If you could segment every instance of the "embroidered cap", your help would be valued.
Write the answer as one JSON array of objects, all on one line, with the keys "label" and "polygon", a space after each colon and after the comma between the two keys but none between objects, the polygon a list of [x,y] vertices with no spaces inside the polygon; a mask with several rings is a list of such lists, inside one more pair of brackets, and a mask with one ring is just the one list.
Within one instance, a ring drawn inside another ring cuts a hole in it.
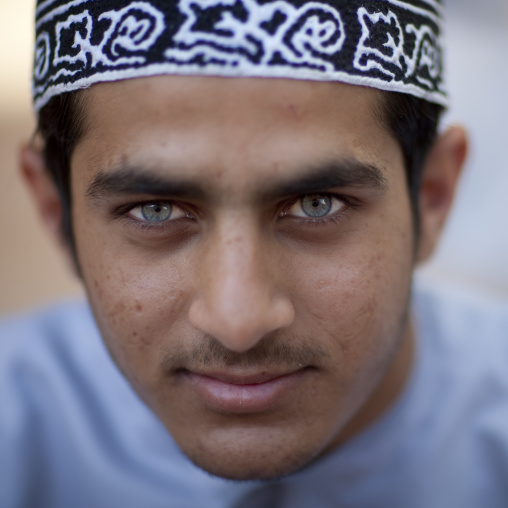
[{"label": "embroidered cap", "polygon": [[88,87],[95,83],[164,74],[269,77],[342,82],[409,94],[446,106],[447,98],[443,82],[442,47],[442,6],[440,0],[137,0],[39,0],[36,12],[36,36],[33,81],[33,97],[36,112],[55,95]]}]

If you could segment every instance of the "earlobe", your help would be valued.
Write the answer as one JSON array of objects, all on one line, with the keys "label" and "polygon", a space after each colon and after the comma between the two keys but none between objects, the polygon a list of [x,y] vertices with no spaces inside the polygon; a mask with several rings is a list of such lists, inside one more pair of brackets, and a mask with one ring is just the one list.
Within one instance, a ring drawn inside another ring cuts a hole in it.
[{"label": "earlobe", "polygon": [[452,127],[437,138],[424,164],[419,195],[420,233],[417,260],[419,262],[425,261],[433,252],[438,241],[453,201],[458,179],[465,161],[467,153],[467,135],[462,127]]},{"label": "earlobe", "polygon": [[46,226],[54,237],[61,243],[62,241],[61,227],[62,217],[62,207],[59,194],[57,188],[45,166],[42,150],[29,146],[22,146],[20,153],[20,168],[24,179],[29,189],[40,216]]}]

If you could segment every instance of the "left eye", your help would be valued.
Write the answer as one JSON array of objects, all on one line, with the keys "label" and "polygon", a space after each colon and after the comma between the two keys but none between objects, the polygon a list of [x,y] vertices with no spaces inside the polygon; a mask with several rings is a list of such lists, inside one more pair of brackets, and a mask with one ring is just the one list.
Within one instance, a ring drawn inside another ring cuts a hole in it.
[{"label": "left eye", "polygon": [[335,213],[339,211],[346,206],[346,203],[333,195],[321,194],[314,194],[310,195],[307,195],[299,199],[284,211],[284,216],[292,216],[310,218],[322,218]]},{"label": "left eye", "polygon": [[129,211],[129,215],[136,219],[143,222],[158,223],[179,218],[186,216],[186,213],[180,208],[169,201],[158,201],[156,202],[151,202],[136,206]]}]

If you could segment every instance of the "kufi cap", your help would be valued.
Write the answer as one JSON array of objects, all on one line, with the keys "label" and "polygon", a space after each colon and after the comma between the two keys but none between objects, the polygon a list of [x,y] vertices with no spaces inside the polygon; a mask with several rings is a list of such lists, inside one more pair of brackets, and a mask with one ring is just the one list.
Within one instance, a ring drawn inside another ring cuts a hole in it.
[{"label": "kufi cap", "polygon": [[447,98],[443,82],[442,4],[438,0],[137,0],[40,0],[36,10],[36,35],[33,80],[33,99],[37,111],[56,95],[89,87],[95,83],[166,74],[280,78],[340,82],[405,93],[446,106]]}]

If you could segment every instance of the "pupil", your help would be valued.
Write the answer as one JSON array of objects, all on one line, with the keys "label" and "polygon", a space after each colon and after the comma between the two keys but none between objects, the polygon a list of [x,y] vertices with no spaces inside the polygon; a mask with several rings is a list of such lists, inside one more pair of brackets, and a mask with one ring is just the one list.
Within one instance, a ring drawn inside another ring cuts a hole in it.
[{"label": "pupil", "polygon": [[167,220],[170,218],[172,210],[171,204],[152,203],[142,206],[142,214],[144,219],[150,222],[158,222]]},{"label": "pupil", "polygon": [[323,217],[327,215],[330,211],[332,207],[332,201],[330,197],[326,196],[317,196],[308,196],[304,197],[301,201],[301,205],[302,209],[307,216],[315,218]]}]

